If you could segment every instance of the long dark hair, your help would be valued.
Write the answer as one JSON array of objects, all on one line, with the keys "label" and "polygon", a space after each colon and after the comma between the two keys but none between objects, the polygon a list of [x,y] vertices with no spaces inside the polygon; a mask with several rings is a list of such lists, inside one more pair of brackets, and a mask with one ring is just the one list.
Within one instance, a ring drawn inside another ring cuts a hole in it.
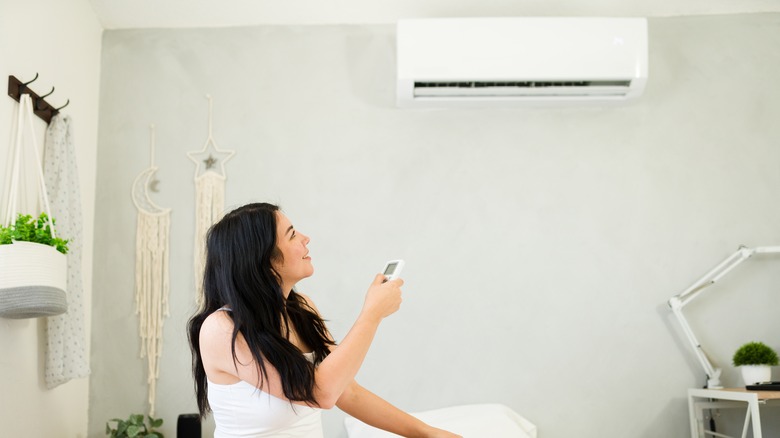
[{"label": "long dark hair", "polygon": [[[242,334],[258,367],[260,383],[267,378],[267,363],[271,364],[280,374],[284,395],[291,401],[302,401],[314,405],[315,367],[329,354],[329,347],[333,345],[323,321],[299,294],[291,290],[286,300],[281,287],[281,278],[272,266],[272,261],[280,262],[282,255],[276,245],[278,206],[265,203],[253,203],[235,209],[211,227],[206,237],[206,259],[203,283],[204,298],[202,308],[189,320],[188,330],[199,415],[204,416],[209,412],[207,379],[200,352],[199,333],[204,320],[212,313],[223,307],[228,307],[234,324],[231,349],[236,364],[235,343],[238,333]],[[291,325],[296,330],[301,340],[314,351],[314,362],[309,362],[298,348],[287,339]]]}]

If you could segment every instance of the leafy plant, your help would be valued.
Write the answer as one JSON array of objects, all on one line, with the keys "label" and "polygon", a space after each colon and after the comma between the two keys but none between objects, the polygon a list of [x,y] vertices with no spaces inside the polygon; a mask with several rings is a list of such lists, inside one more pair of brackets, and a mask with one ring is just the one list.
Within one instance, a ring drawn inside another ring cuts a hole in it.
[{"label": "leafy plant", "polygon": [[[32,242],[52,246],[62,253],[67,255],[68,249],[68,240],[58,237],[52,239],[48,216],[46,213],[42,213],[36,220],[30,215],[19,214],[15,222],[7,227],[0,224],[0,245],[5,244],[10,244],[14,241],[21,241]],[[53,218],[51,223],[56,223]]]},{"label": "leafy plant", "polygon": [[761,342],[750,342],[741,346],[735,353],[733,357],[733,363],[735,366],[750,365],[765,365],[774,366],[778,365],[778,356],[775,350]]},{"label": "leafy plant", "polygon": [[[133,414],[126,420],[116,418],[109,420],[106,424],[106,434],[113,438],[164,438],[164,434],[154,429],[160,427],[163,423],[163,419],[155,419],[148,415],[148,425],[144,422],[145,418],[143,414]],[[116,427],[112,428],[110,422],[116,422]]]}]

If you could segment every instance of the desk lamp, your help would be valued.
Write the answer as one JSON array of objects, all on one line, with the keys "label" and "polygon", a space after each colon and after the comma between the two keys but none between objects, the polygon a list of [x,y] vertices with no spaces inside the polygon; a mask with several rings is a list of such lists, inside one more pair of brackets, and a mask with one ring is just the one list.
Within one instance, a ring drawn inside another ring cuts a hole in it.
[{"label": "desk lamp", "polygon": [[700,295],[705,288],[714,284],[734,268],[755,254],[780,254],[780,246],[750,248],[741,245],[738,250],[723,261],[684,291],[670,298],[668,303],[680,324],[687,339],[708,378],[706,387],[714,389],[722,388],[720,380],[721,369],[714,367],[694,334],[683,313],[683,308],[695,298]]}]

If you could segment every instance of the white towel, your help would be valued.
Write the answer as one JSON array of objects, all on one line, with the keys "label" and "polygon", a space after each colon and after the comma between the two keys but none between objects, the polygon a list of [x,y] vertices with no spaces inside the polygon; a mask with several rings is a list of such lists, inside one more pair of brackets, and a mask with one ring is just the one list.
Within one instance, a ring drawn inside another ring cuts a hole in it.
[{"label": "white towel", "polygon": [[67,297],[68,311],[61,315],[47,318],[47,342],[45,372],[45,383],[47,388],[51,389],[72,379],[89,376],[89,359],[86,354],[86,340],[84,326],[84,314],[81,257],[83,244],[82,235],[82,212],[77,163],[71,128],[71,120],[69,116],[54,115],[47,129],[44,148],[44,178],[50,201],[51,213],[56,221],[55,225],[57,236],[69,239]]}]

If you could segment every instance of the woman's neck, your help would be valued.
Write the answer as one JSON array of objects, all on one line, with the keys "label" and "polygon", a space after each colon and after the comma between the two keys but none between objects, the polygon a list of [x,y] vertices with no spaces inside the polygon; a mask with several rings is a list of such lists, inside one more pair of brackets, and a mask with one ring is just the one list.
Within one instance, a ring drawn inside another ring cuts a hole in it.
[{"label": "woman's neck", "polygon": [[289,296],[293,289],[294,285],[295,284],[291,285],[283,283],[281,285],[281,289],[283,296],[286,300]]}]

